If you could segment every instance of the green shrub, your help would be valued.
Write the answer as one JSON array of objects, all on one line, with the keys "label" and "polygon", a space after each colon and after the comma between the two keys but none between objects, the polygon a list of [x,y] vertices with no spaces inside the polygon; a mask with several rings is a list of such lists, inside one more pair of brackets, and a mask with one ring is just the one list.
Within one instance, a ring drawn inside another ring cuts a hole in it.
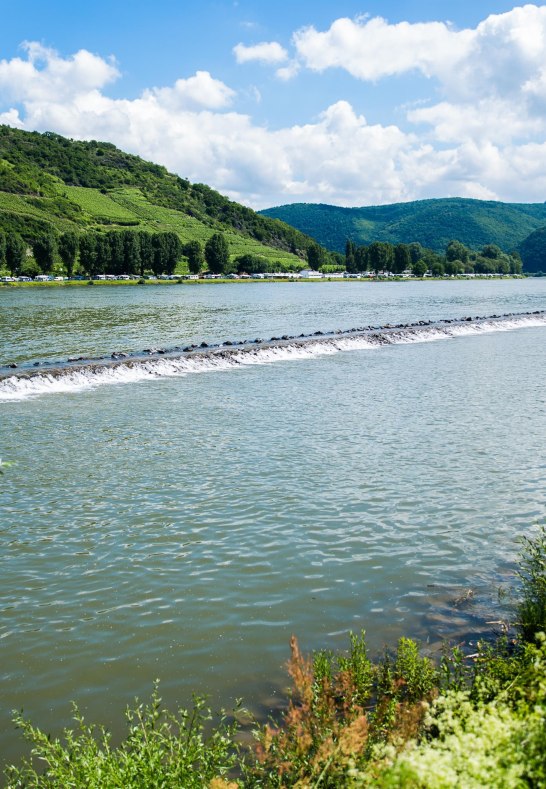
[{"label": "green shrub", "polygon": [[310,659],[302,656],[295,638],[291,640],[291,658],[288,667],[294,686],[288,708],[280,724],[267,726],[258,736],[257,762],[251,773],[253,781],[260,786],[338,787],[347,785],[350,769],[364,769],[373,757],[378,743],[403,741],[418,735],[424,716],[423,701],[432,699],[438,675],[428,659],[420,657],[417,644],[409,639],[401,638],[395,655],[388,654],[376,665],[368,659],[364,632],[359,635],[351,634],[349,652],[345,655],[336,655],[328,651],[320,651]]},{"label": "green shrub", "polygon": [[[546,640],[541,633],[537,645],[528,645],[516,656],[505,656],[511,667],[502,679],[498,670],[501,656],[493,651],[483,653],[475,669],[478,686],[485,671],[498,674],[496,692],[488,701],[477,698],[473,688],[465,691],[450,691],[435,700],[426,717],[423,735],[419,741],[408,741],[400,753],[386,747],[377,749],[375,771],[379,778],[374,785],[384,787],[431,787],[435,789],[496,787],[503,789],[546,786]],[[354,785],[368,785],[369,773],[353,771]],[[490,657],[496,666],[487,666]]]},{"label": "green shrub", "polygon": [[[258,741],[255,754],[243,754],[236,744],[238,722],[228,723],[224,714],[215,726],[208,726],[212,713],[198,697],[191,711],[180,710],[176,716],[162,710],[156,687],[150,703],[127,710],[128,737],[115,748],[105,728],[87,725],[75,707],[76,730],[65,729],[63,739],[51,739],[19,715],[15,719],[32,746],[31,757],[20,767],[10,766],[6,772],[8,789],[84,787],[91,789],[132,789],[198,787],[233,789],[240,787],[379,787],[406,787],[418,789],[546,787],[546,637],[544,633],[546,532],[543,527],[535,537],[524,539],[518,574],[522,593],[518,610],[521,641],[504,636],[491,643],[479,644],[477,654],[467,659],[458,647],[446,653],[438,669],[419,652],[417,643],[401,637],[396,648],[374,663],[368,657],[364,633],[351,635],[348,653],[340,655],[324,649],[307,658],[301,654],[296,637],[291,638],[291,658],[287,667],[294,686],[283,718],[255,733]],[[240,778],[227,783],[233,772]]]},{"label": "green shrub", "polygon": [[[224,714],[208,736],[204,732],[205,724],[212,719],[212,714],[202,698],[195,698],[192,711],[183,709],[175,715],[163,710],[156,686],[149,705],[140,704],[126,711],[127,737],[118,747],[113,747],[110,734],[103,726],[87,725],[75,706],[76,730],[64,729],[63,740],[50,737],[17,714],[16,721],[26,739],[32,744],[32,759],[25,760],[21,768],[9,767],[6,772],[8,789],[27,789],[82,787],[89,789],[162,789],[178,787],[201,789],[215,779],[224,778],[237,763],[237,747],[234,740],[238,727],[236,722],[228,723]],[[45,767],[39,773],[35,767],[36,759]]]},{"label": "green shrub", "polygon": [[530,642],[534,640],[537,633],[546,631],[546,527],[542,526],[535,537],[522,539],[523,547],[519,564],[518,576],[520,580],[522,598],[518,606],[519,626],[522,638],[526,641]]}]

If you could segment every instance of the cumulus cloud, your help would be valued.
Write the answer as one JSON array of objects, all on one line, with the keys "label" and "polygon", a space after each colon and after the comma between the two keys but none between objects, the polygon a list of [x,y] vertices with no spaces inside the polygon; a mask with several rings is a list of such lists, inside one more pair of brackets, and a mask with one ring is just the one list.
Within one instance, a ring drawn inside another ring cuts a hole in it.
[{"label": "cumulus cloud", "polygon": [[195,109],[199,108],[218,109],[224,108],[231,103],[237,93],[222,82],[213,78],[208,71],[197,71],[195,75],[186,79],[180,79],[176,81],[173,87],[154,88],[143,93],[143,100],[152,102],[156,101],[160,106],[171,109],[173,111],[184,109]]},{"label": "cumulus cloud", "polygon": [[293,78],[297,75],[300,70],[300,64],[297,59],[293,59],[285,66],[278,68],[276,72],[276,76],[283,81],[287,81]]},{"label": "cumulus cloud", "polygon": [[235,56],[237,62],[241,64],[251,61],[257,61],[270,64],[277,64],[288,60],[288,52],[277,42],[263,42],[251,46],[247,46],[241,43],[237,44],[233,49]]},{"label": "cumulus cloud", "polygon": [[429,78],[436,78],[447,94],[474,98],[496,94],[505,96],[519,92],[523,84],[543,73],[546,41],[546,6],[526,5],[502,14],[491,15],[472,29],[457,30],[445,22],[407,23],[391,24],[382,17],[349,19],[343,18],[334,21],[328,30],[321,32],[310,26],[298,31],[292,36],[298,57],[308,69],[320,72],[333,67],[342,68],[358,79],[371,81],[415,71]]},{"label": "cumulus cloud", "polygon": [[[115,61],[81,50],[66,58],[38,44],[26,44],[23,56],[0,61],[0,122],[31,130],[53,130],[73,138],[102,139],[168,167],[193,181],[206,182],[229,196],[258,208],[292,201],[327,202],[343,205],[363,205],[451,195],[511,200],[544,200],[546,192],[546,46],[546,8],[529,5],[487,18],[472,30],[456,31],[444,23],[389,25],[384,19],[337,20],[324,35],[310,28],[295,35],[296,57],[291,60],[283,49],[265,50],[281,79],[287,79],[306,66],[318,72],[334,66],[348,70],[358,79],[379,80],[416,69],[434,81],[441,94],[435,104],[409,104],[405,109],[406,128],[391,124],[372,124],[347,101],[334,101],[316,119],[273,130],[237,110],[237,103],[246,97],[206,71],[180,78],[171,85],[147,88],[136,99],[110,98],[107,87],[120,75]],[[247,60],[264,59],[256,48],[248,47],[253,53]]]},{"label": "cumulus cloud", "polygon": [[384,77],[400,74],[414,69],[420,71],[426,76],[431,76],[441,71],[451,71],[457,63],[466,56],[471,44],[472,35],[471,31],[454,32],[445,23],[437,22],[412,24],[405,22],[392,25],[382,18],[376,17],[371,19],[354,20],[343,18],[336,20],[326,32],[319,32],[313,27],[308,27],[296,32],[293,38],[298,55],[306,67],[319,72],[332,67],[341,67],[359,79],[374,81]]},{"label": "cumulus cloud", "polygon": [[472,29],[457,30],[443,22],[389,24],[384,18],[337,19],[325,32],[309,27],[296,32],[293,38],[299,62],[309,69],[320,72],[333,67],[344,69],[357,79],[370,82],[415,71],[435,81],[442,100],[437,105],[408,112],[409,122],[430,124],[434,137],[440,141],[461,141],[476,135],[498,140],[514,139],[543,133],[546,104],[546,7],[528,4],[502,14],[490,15]]},{"label": "cumulus cloud", "polygon": [[[546,6],[527,4],[505,13],[490,15],[474,28],[459,30],[444,22],[391,24],[383,18],[336,19],[325,32],[309,27],[297,31],[292,38],[299,66],[319,73],[332,68],[343,69],[357,79],[371,83],[417,71],[432,81],[441,101],[406,109],[408,128],[418,132],[423,145],[404,158],[404,170],[408,178],[411,173],[414,190],[425,195],[436,188],[436,194],[448,193],[506,199],[544,199],[544,139],[546,135]],[[526,180],[533,173],[533,181]]]},{"label": "cumulus cloud", "polygon": [[55,51],[35,42],[26,42],[23,47],[27,54],[27,59],[15,58],[9,61],[0,60],[0,97],[6,100],[41,102],[65,100],[69,101],[83,92],[102,88],[119,77],[119,72],[113,59],[108,61],[83,49],[68,58],[62,58]]}]

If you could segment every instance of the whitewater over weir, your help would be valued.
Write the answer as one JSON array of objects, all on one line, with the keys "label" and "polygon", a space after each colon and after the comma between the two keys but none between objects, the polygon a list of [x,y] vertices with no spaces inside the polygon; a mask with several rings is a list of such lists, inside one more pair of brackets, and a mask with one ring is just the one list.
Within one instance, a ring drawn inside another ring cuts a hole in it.
[{"label": "whitewater over weir", "polygon": [[388,345],[418,343],[525,328],[546,326],[546,311],[536,311],[529,313],[522,313],[438,321],[434,322],[426,321],[404,325],[360,328],[326,333],[319,331],[311,335],[273,337],[268,342],[260,339],[236,343],[229,341],[217,346],[197,345],[169,350],[148,349],[139,354],[112,353],[111,357],[86,360],[80,357],[39,370],[22,367],[14,374],[8,366],[0,370],[0,401],[19,400],[46,394],[81,391],[99,386],[137,382],[204,372],[235,369],[244,366],[305,359],[347,351],[372,349]]}]

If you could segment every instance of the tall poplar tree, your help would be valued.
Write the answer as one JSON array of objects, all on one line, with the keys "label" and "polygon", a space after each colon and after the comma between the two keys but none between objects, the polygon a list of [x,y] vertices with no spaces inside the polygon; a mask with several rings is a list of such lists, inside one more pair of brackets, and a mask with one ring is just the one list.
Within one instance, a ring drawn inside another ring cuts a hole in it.
[{"label": "tall poplar tree", "polygon": [[57,241],[51,232],[38,237],[33,241],[32,245],[34,257],[43,272],[47,273],[51,271],[55,263],[57,251]]},{"label": "tall poplar tree", "polygon": [[58,244],[58,248],[59,254],[67,272],[68,276],[72,276],[74,268],[76,257],[79,247],[79,239],[77,234],[71,231],[68,231],[60,236]]},{"label": "tall poplar tree", "polygon": [[202,244],[197,240],[192,240],[185,245],[183,249],[183,254],[187,257],[189,270],[193,274],[199,274],[202,269],[203,269],[205,261]]},{"label": "tall poplar tree", "polygon": [[7,267],[13,276],[19,272],[25,258],[27,246],[26,242],[22,238],[17,232],[8,232],[6,235],[6,250],[5,254]]},{"label": "tall poplar tree", "polygon": [[205,249],[205,258],[209,269],[212,273],[221,274],[225,272],[229,264],[229,247],[227,242],[223,233],[216,233],[206,242]]}]

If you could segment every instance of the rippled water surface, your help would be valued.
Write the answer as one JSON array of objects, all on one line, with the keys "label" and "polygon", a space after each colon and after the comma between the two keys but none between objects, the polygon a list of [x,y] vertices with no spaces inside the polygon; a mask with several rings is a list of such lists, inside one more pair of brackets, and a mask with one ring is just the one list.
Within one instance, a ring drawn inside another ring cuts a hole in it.
[{"label": "rippled water surface", "polygon": [[[515,539],[545,517],[545,327],[462,336],[440,342],[395,345],[90,388],[0,402],[0,457],[15,461],[0,480],[0,612],[2,756],[13,759],[23,748],[9,720],[9,710],[23,707],[35,722],[54,732],[70,718],[69,699],[76,699],[91,719],[106,721],[117,733],[125,704],[135,696],[148,697],[155,676],[162,678],[162,694],[171,707],[187,701],[192,690],[210,693],[218,705],[243,694],[251,705],[268,707],[282,688],[289,635],[297,632],[305,649],[345,646],[347,630],[365,627],[374,650],[406,632],[435,644],[447,635],[479,628],[495,600],[497,585],[507,580],[517,547]],[[0,291],[0,363],[25,362],[149,347],[399,322],[546,309],[546,280],[500,282],[267,284]],[[471,587],[476,601],[462,608],[456,602]]]}]

